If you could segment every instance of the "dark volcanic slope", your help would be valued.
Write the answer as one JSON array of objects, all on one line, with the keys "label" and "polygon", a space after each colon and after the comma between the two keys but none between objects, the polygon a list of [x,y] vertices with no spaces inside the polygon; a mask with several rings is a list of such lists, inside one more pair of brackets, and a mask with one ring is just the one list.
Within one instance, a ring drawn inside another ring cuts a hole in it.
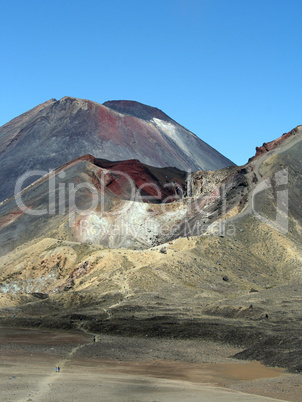
[{"label": "dark volcanic slope", "polygon": [[151,120],[155,118],[168,122],[172,122],[178,124],[164,113],[160,109],[139,103],[140,102],[125,100],[119,101],[108,101],[103,104],[105,106],[122,114],[127,114],[147,121]]},{"label": "dark volcanic slope", "polygon": [[[0,128],[0,201],[12,196],[17,178],[29,170],[40,169],[47,171],[85,154],[92,154],[97,158],[112,160],[120,160],[137,159],[146,164],[158,167],[174,166],[182,170],[216,170],[233,164],[232,162],[159,110],[136,102],[124,101],[107,102],[104,106],[94,102],[67,97],[58,100],[52,99],[21,115]],[[29,178],[27,183],[32,182],[37,178]]]}]

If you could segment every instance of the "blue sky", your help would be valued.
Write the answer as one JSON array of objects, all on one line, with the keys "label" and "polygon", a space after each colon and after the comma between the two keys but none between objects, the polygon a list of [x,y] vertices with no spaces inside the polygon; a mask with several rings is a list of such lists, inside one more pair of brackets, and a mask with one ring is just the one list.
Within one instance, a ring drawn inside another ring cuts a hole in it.
[{"label": "blue sky", "polygon": [[301,26],[302,2],[298,0],[104,0],[71,1],[0,0],[0,59],[1,85],[0,108],[0,125],[33,107],[49,99],[71,96],[88,99],[102,103],[107,100],[130,99],[160,108],[171,117],[238,164],[244,164],[254,153],[256,147],[279,136],[302,123],[302,30]]}]

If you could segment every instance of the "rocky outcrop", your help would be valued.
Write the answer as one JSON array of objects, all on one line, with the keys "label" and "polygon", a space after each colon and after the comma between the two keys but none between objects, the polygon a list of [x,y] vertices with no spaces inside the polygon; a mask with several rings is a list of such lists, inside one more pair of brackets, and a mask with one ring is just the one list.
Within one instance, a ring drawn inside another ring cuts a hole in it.
[{"label": "rocky outcrop", "polygon": [[298,126],[289,132],[283,134],[283,135],[276,139],[272,141],[267,143],[263,143],[263,145],[259,147],[256,147],[256,155],[249,159],[249,161],[250,161],[257,157],[266,153],[274,149],[279,145],[283,143],[284,141],[290,137],[296,135],[294,134],[298,133],[299,129],[301,130],[302,126]]}]

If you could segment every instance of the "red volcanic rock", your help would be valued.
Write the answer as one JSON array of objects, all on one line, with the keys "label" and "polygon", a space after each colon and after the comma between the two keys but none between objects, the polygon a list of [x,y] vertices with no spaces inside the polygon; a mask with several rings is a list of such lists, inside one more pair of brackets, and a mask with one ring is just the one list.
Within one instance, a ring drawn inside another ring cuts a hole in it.
[{"label": "red volcanic rock", "polygon": [[166,167],[168,168],[158,168],[146,165],[135,159],[123,161],[111,161],[96,158],[92,155],[88,154],[75,159],[63,165],[54,171],[57,174],[68,169],[82,161],[85,161],[97,166],[100,168],[95,177],[90,178],[91,182],[97,190],[103,190],[102,185],[115,196],[127,199],[131,197],[131,190],[139,193],[143,201],[152,202],[172,202],[175,198],[179,198],[186,193],[186,181],[187,173],[176,168]]},{"label": "red volcanic rock", "polygon": [[24,213],[24,212],[18,209],[13,211],[12,211],[8,214],[4,216],[0,216],[0,230],[1,230],[18,220],[18,218],[22,216]]},{"label": "red volcanic rock", "polygon": [[249,159],[249,161],[250,161],[274,149],[279,145],[285,141],[285,140],[293,135],[297,132],[297,127],[289,132],[284,134],[278,138],[272,141],[267,143],[263,143],[263,145],[259,147],[256,147],[256,155]]},{"label": "red volcanic rock", "polygon": [[[150,217],[149,206],[143,203],[149,203],[151,209],[156,207],[158,212],[162,210],[154,204],[170,203],[177,199],[181,198],[185,191],[187,173],[174,168],[155,168],[141,163],[137,160],[133,160],[112,162],[96,158],[91,155],[85,155],[60,167],[41,177],[29,186],[23,188],[17,197],[13,197],[0,204],[0,256],[16,247],[26,238],[30,239],[47,232],[50,237],[58,237],[57,231],[65,221],[63,231],[71,240],[85,235],[86,221],[86,211],[95,215],[97,226],[103,215],[109,216],[107,224],[119,224],[120,215],[125,207],[132,210],[132,217],[138,231],[141,223],[135,221],[140,218],[145,219]],[[123,219],[129,218],[126,213]],[[149,234],[143,242],[149,239]],[[117,223],[113,220],[117,217]]]},{"label": "red volcanic rock", "polygon": [[93,163],[101,168],[99,172],[100,177],[104,177],[106,181],[106,188],[112,192],[116,196],[124,196],[128,198],[132,191],[137,191],[143,201],[152,202],[171,202],[176,198],[182,197],[186,190],[186,173],[175,168],[157,168],[146,165],[137,160],[132,160],[113,162],[94,158]]}]

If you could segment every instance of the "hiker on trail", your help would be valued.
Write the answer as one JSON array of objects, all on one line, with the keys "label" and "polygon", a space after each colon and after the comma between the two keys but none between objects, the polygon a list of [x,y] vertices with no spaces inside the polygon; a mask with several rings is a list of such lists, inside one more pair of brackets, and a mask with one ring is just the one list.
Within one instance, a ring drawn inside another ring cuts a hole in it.
[{"label": "hiker on trail", "polygon": [[60,367],[58,365],[58,372],[60,372]]},{"label": "hiker on trail", "polygon": [[96,340],[96,337],[94,335],[93,337],[93,342],[97,341]]},{"label": "hiker on trail", "polygon": [[56,366],[55,368],[55,372],[58,372],[58,368]]}]

